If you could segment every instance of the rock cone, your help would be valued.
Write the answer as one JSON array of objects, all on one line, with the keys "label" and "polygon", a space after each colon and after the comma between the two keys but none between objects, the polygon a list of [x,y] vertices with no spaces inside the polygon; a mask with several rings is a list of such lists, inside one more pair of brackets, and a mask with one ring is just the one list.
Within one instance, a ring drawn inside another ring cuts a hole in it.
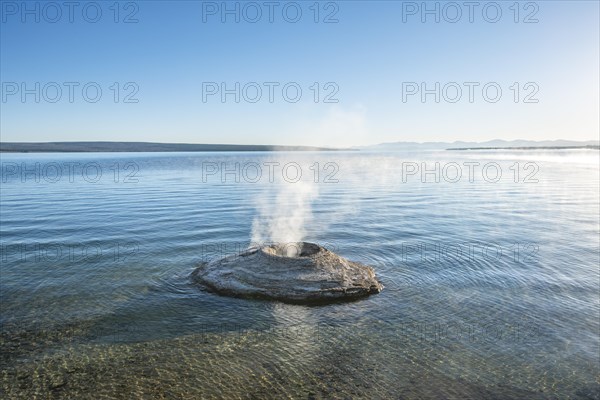
[{"label": "rock cone", "polygon": [[384,288],[377,280],[373,268],[346,259],[314,243],[296,242],[251,248],[241,253],[202,264],[192,273],[192,279],[219,294],[238,297],[270,299],[294,303],[317,303],[355,299],[379,292]]}]

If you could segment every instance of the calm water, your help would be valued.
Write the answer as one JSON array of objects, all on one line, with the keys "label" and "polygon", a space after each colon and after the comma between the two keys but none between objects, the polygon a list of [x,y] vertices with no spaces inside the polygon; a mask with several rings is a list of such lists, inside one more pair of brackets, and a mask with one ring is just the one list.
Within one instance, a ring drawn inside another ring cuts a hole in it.
[{"label": "calm water", "polygon": [[[597,151],[526,151],[446,152],[411,153],[260,153],[2,154],[1,227],[1,398],[332,398],[600,398],[599,343],[599,159]],[[385,287],[382,293],[357,302],[312,307],[217,296],[193,285],[188,276],[199,262],[239,251],[254,241],[298,238],[320,243],[347,258],[373,266]],[[303,177],[295,184],[282,178],[282,165],[294,162],[285,176],[292,181],[299,166]],[[420,175],[423,169],[435,170],[439,161],[439,174]],[[273,166],[273,183],[266,162]],[[240,163],[238,183],[234,165]]]}]

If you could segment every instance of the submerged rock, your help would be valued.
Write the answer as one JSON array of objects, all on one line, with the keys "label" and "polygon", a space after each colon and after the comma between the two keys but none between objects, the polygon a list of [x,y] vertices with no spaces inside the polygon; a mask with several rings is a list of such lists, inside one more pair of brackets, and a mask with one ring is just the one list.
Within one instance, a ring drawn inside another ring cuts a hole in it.
[{"label": "submerged rock", "polygon": [[202,264],[191,274],[195,281],[220,294],[238,297],[271,299],[295,303],[315,303],[354,299],[381,292],[383,285],[377,281],[373,268],[359,263],[350,261],[314,243],[298,242],[251,248],[241,253]]}]

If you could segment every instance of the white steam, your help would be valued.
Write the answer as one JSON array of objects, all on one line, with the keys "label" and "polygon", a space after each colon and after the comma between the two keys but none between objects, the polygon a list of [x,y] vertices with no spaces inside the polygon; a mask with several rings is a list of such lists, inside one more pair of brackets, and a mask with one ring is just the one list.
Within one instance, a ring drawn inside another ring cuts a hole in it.
[{"label": "white steam", "polygon": [[286,243],[303,241],[307,234],[307,227],[313,223],[312,203],[318,196],[318,184],[308,181],[300,181],[295,183],[285,182],[268,184],[264,191],[256,201],[257,215],[253,218],[251,240],[253,244],[274,243]]}]

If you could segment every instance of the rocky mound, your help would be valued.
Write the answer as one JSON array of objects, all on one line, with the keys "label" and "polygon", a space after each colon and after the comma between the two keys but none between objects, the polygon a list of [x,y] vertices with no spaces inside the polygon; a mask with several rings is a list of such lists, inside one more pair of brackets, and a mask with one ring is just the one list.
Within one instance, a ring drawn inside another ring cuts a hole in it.
[{"label": "rocky mound", "polygon": [[201,264],[192,274],[193,280],[222,295],[250,298],[263,298],[295,303],[315,303],[354,299],[380,292],[384,286],[377,281],[373,268],[346,259],[316,244],[305,242],[278,244],[252,248],[238,254]]}]

